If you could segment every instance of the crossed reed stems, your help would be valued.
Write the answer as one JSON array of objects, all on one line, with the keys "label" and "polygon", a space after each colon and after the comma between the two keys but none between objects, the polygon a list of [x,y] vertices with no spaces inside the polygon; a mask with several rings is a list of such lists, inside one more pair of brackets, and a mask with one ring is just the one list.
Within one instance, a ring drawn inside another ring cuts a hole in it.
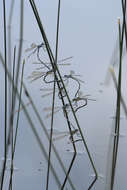
[{"label": "crossed reed stems", "polygon": [[[11,145],[11,153],[12,151],[11,160],[11,166],[9,184],[9,190],[12,190],[13,184],[13,175],[14,167],[13,163],[15,154],[16,144],[19,122],[20,110],[17,117],[16,131],[14,135],[13,127],[14,113],[16,102],[16,95],[19,100],[18,111],[22,105],[23,110],[29,122],[34,135],[48,163],[47,172],[46,190],[50,189],[49,188],[49,182],[50,170],[51,170],[56,180],[59,189],[64,189],[67,181],[69,182],[72,189],[75,189],[74,185],[71,180],[69,176],[73,166],[77,153],[76,143],[74,139],[73,132],[71,125],[71,119],[68,113],[67,109],[64,109],[64,117],[66,120],[67,126],[69,130],[74,154],[71,161],[68,169],[66,170],[62,161],[57,151],[56,150],[52,140],[53,134],[54,113],[56,93],[57,88],[63,108],[66,108],[66,104],[69,104],[76,126],[79,132],[86,151],[88,155],[95,177],[92,181],[87,189],[91,190],[95,183],[98,178],[98,176],[93,160],[90,153],[85,139],[82,132],[79,122],[77,118],[76,113],[69,95],[66,88],[65,82],[62,77],[58,67],[58,51],[60,14],[61,5],[61,1],[59,0],[58,3],[57,28],[56,29],[56,46],[55,57],[54,57],[51,49],[45,32],[37,9],[34,0],[29,0],[32,9],[42,36],[43,42],[44,40],[45,49],[47,52],[50,62],[50,66],[44,63],[39,56],[39,50],[37,51],[37,55],[38,59],[42,64],[48,71],[52,71],[54,79],[52,80],[53,86],[52,104],[51,121],[51,131],[49,136],[46,128],[34,103],[32,98],[29,93],[23,81],[23,76],[24,70],[25,60],[23,61],[22,68],[21,80],[20,89],[18,93],[18,87],[19,75],[21,64],[22,46],[24,19],[24,2],[25,1],[21,0],[20,8],[20,42],[18,52],[18,56],[17,67],[15,68],[16,63],[15,59],[16,53],[16,48],[15,46],[14,51],[12,67],[9,68],[7,65],[7,55],[6,18],[6,7],[5,0],[3,0],[3,9],[4,17],[3,15],[4,25],[4,60],[0,53],[0,58],[1,62],[4,67],[5,71],[5,115],[4,138],[4,160],[0,177],[0,189],[2,190],[4,185],[4,181],[6,168],[7,156],[10,143]],[[123,18],[122,29],[119,20],[119,49],[120,53],[119,64],[119,71],[117,91],[116,119],[115,122],[115,134],[118,134],[114,137],[113,154],[112,159],[112,163],[111,182],[110,189],[113,190],[114,184],[115,175],[117,158],[118,152],[119,139],[120,123],[120,113],[121,91],[122,62],[123,44],[124,38],[125,36],[126,49],[127,47],[127,43],[126,20],[126,0],[122,0],[122,4]],[[49,141],[49,151],[47,155],[45,148],[31,119],[30,115],[27,110],[22,100],[22,91],[23,87],[25,91],[35,113],[41,125],[43,130],[47,137]],[[51,158],[52,148],[55,153],[60,164],[65,174],[65,177],[61,185],[60,181],[57,173],[52,165]],[[8,97],[7,80],[9,80],[12,87],[10,92],[11,96],[10,101],[11,101],[9,109],[8,104]],[[11,58],[11,24],[12,14],[9,23],[9,51],[9,55]],[[10,108],[9,125],[9,133],[7,130],[7,112]],[[74,96],[76,98],[80,89],[80,82],[74,78],[71,78],[76,81],[78,85],[78,89]],[[13,0],[11,4],[11,10],[13,10],[15,0]],[[13,67],[13,73],[11,71]],[[64,96],[62,95],[64,91]]]},{"label": "crossed reed stems", "polygon": [[[74,186],[69,177],[69,174],[73,165],[74,161],[76,157],[76,146],[74,142],[72,129],[70,124],[70,120],[66,108],[64,111],[65,116],[70,133],[70,137],[71,137],[74,150],[74,154],[72,160],[68,169],[68,171],[66,171],[64,166],[53,144],[52,139],[53,121],[54,115],[55,95],[56,83],[59,91],[60,98],[64,107],[66,105],[61,89],[61,83],[62,85],[69,103],[73,114],[80,132],[91,163],[97,177],[97,174],[90,154],[86,143],[84,138],[71,102],[64,83],[60,73],[57,66],[58,44],[59,25],[60,11],[60,2],[59,0],[58,7],[57,29],[56,40],[56,52],[55,59],[51,50],[45,33],[42,26],[34,1],[29,1],[38,23],[45,45],[52,67],[54,75],[54,82],[53,80],[54,85],[53,92],[52,107],[51,128],[51,132],[49,137],[46,130],[46,129],[34,104],[32,99],[29,94],[23,82],[23,78],[25,59],[23,62],[22,70],[22,74],[20,88],[20,93],[18,93],[17,86],[18,88],[19,74],[21,63],[20,65],[21,60],[22,50],[23,28],[24,10],[24,3],[22,0],[20,6],[21,7],[20,12],[20,40],[18,52],[18,57],[17,66],[15,70],[15,63],[16,47],[14,48],[13,69],[13,73],[11,73],[11,65],[9,71],[7,65],[7,50],[6,45],[7,47],[6,36],[6,7],[5,0],[3,0],[4,20],[4,47],[5,45],[4,60],[1,54],[0,57],[1,61],[5,69],[5,141],[4,145],[5,151],[4,149],[5,154],[4,156],[5,158],[0,178],[1,182],[1,190],[3,189],[6,166],[6,161],[10,143],[11,143],[12,158],[11,161],[11,168],[9,184],[9,190],[12,190],[13,174],[13,164],[15,152],[19,121],[20,112],[18,112],[16,129],[15,136],[13,129],[13,123],[14,111],[16,103],[16,94],[19,100],[19,105],[18,109],[19,111],[22,104],[23,109],[33,131],[38,143],[42,150],[45,156],[48,161],[47,178],[46,189],[48,189],[49,179],[49,174],[50,168],[53,173],[60,189],[64,189],[67,179],[74,190]],[[43,145],[40,139],[29,115],[21,98],[22,94],[22,88],[24,88],[27,93],[28,97],[32,103],[32,107],[34,110],[49,140],[49,154],[47,155]],[[65,173],[65,178],[63,184],[61,185],[57,175],[51,163],[51,151],[52,147],[55,152],[60,163]],[[9,132],[7,136],[7,111],[8,107],[7,100],[7,79],[9,79],[12,84],[12,89],[10,92],[11,102],[10,106],[11,108],[9,120]],[[9,52],[10,57],[11,55],[11,22],[12,14],[11,16],[9,26]],[[91,189],[96,180],[94,180],[90,185],[88,189]],[[11,12],[14,6],[14,1],[12,1],[11,6]],[[37,55],[39,60],[41,61],[38,50]],[[78,90],[79,92],[80,84],[77,80],[78,85],[79,85]],[[48,69],[50,68],[46,65],[44,65]],[[77,92],[75,96],[79,93]],[[75,80],[76,82],[76,79],[72,78]]]}]

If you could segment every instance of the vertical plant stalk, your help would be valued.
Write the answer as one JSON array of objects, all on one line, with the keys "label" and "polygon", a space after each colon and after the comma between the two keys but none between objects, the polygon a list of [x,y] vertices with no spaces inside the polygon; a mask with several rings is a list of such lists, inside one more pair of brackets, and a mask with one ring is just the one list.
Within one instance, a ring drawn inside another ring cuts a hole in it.
[{"label": "vertical plant stalk", "polygon": [[[61,1],[59,0],[58,3],[58,10],[57,25],[56,43],[56,48],[55,63],[54,61],[55,65],[57,64],[58,50],[58,41],[59,31],[59,27],[60,11]],[[74,148],[74,152],[75,152],[70,165],[66,175],[65,178],[65,179],[62,185],[61,189],[64,189],[64,187],[68,178],[69,174],[71,170],[71,168],[74,162],[74,160],[76,156],[76,149],[73,138],[73,135],[71,135],[73,147]],[[53,100],[52,109],[51,118],[52,116],[51,121],[51,133],[50,140],[49,155],[49,159],[50,161],[51,151],[52,138],[53,128],[53,123],[54,107],[54,99]],[[72,134],[71,127],[70,128],[70,123],[67,112],[65,109],[66,120],[67,118],[67,123],[69,128],[70,134]],[[48,190],[49,176],[49,166],[48,164],[47,181],[47,185],[46,190]],[[56,80],[54,80],[54,89],[53,98],[54,98],[55,92],[55,86]],[[64,99],[62,98],[62,100],[63,106],[65,106]],[[56,71],[57,70],[54,70],[54,76]],[[62,96],[62,94],[60,91],[61,95],[61,98]]]},{"label": "vertical plant stalk", "polygon": [[[16,124],[16,128],[14,140],[13,150],[12,154],[11,165],[11,173],[9,183],[9,190],[13,189],[12,188],[12,184],[13,170],[13,164],[15,152],[16,146],[17,136],[19,124],[20,111],[18,111],[17,119]],[[22,67],[21,82],[20,88],[19,101],[18,110],[20,110],[21,104],[22,89],[23,79],[24,73],[24,69],[25,61],[24,59]]]},{"label": "vertical plant stalk", "polygon": [[[18,52],[18,58],[17,62],[16,75],[15,84],[18,88],[18,82],[20,67],[21,57],[22,53],[23,39],[23,30],[24,26],[23,28],[24,24],[24,0],[20,0],[20,40]],[[16,91],[14,94],[14,108],[15,110],[16,98]]]},{"label": "vertical plant stalk", "polygon": [[127,33],[126,20],[126,0],[122,0],[121,4],[122,3],[123,20],[122,33],[122,41],[124,37],[124,33],[125,34],[125,38],[126,48],[127,51]]},{"label": "vertical plant stalk", "polygon": [[[15,83],[17,87],[18,85],[18,80],[20,68],[20,63],[22,51],[22,47],[23,33],[23,25],[24,21],[23,23],[24,13],[24,0],[19,1],[21,2],[20,7],[20,40],[18,52],[18,59],[16,73],[16,78]],[[9,27],[8,36],[8,41],[9,39],[8,46],[8,56],[11,56],[11,44],[10,45],[11,41],[11,25],[13,13],[14,5],[15,0],[12,0],[10,11],[9,20],[9,24],[8,29]],[[8,148],[10,141],[11,132],[10,127],[11,127],[11,123],[10,123],[11,121],[9,120],[9,128],[8,134],[7,145],[7,151],[8,149]],[[14,90],[13,97],[14,95],[13,101],[14,99],[13,104],[13,110],[15,109],[16,99],[16,93],[14,88]],[[10,119],[13,115],[12,111],[10,114],[10,115],[9,119]],[[11,75],[11,65],[9,67],[9,71]],[[9,64],[11,64],[11,61],[10,60]],[[12,57],[8,58],[11,60],[11,58]]]},{"label": "vertical plant stalk", "polygon": [[52,142],[53,128],[54,113],[54,109],[55,99],[55,93],[56,83],[54,80],[53,94],[52,101],[53,99],[52,104],[52,108],[51,123],[51,130],[50,135],[49,146],[48,161],[47,176],[46,186],[46,190],[48,190],[49,182],[49,174],[50,168],[51,158],[51,154]]},{"label": "vertical plant stalk", "polygon": [[[12,74],[13,76],[12,71],[13,73],[12,68],[12,47],[11,49],[12,43],[12,34],[11,29],[12,25],[12,21],[14,10],[14,8],[15,0],[11,0],[10,10],[9,10],[8,25],[8,61],[9,59],[8,65],[8,69],[11,75]],[[8,97],[9,105],[8,103],[9,109],[8,107],[9,111],[9,118],[8,116],[9,120],[9,132],[10,131],[11,126],[11,122],[10,117],[11,119],[12,104],[11,106],[12,102],[12,97],[13,91],[12,93],[13,87],[11,89],[11,83],[12,82],[8,81],[8,92],[9,90],[8,94],[9,98]],[[9,143],[10,139],[7,139],[7,146],[8,146],[10,142]],[[9,133],[8,131],[8,135]],[[9,134],[8,136],[9,138]]]},{"label": "vertical plant stalk", "polygon": [[[21,99],[21,106],[22,106],[26,117],[30,125],[29,125],[32,131],[39,146],[47,162],[48,158],[48,156],[44,146],[42,142],[42,138],[41,140],[40,138],[36,129],[36,128],[33,123],[31,119],[31,117],[25,107],[25,105],[23,101]],[[18,90],[16,85],[14,85],[12,78],[8,70],[7,69],[7,74],[9,79],[11,82],[13,86],[15,91],[18,98],[19,100],[19,95]],[[61,186],[61,184],[57,175],[51,163],[51,170],[54,176],[57,183],[58,188],[62,187]],[[0,53],[0,59],[2,64],[5,70],[5,64],[2,56]]]},{"label": "vertical plant stalk", "polygon": [[[8,154],[10,142],[11,144],[11,152],[13,148],[13,125],[14,111],[14,105],[13,107],[14,101],[14,85],[12,85],[12,93],[11,98],[12,96],[12,100],[11,107],[12,105],[11,110],[11,114],[9,118],[9,124],[10,122],[9,129],[7,138],[6,149],[6,154]],[[12,84],[14,84],[14,78],[15,64],[16,49],[16,47],[14,48],[14,52],[13,67],[13,71]],[[4,61],[1,55],[0,54],[0,58],[2,62],[3,64],[4,62]],[[4,163],[2,163],[2,168],[4,167]],[[0,180],[2,177],[2,173],[0,176]],[[10,73],[10,77],[11,75],[10,71],[8,71],[8,72]],[[10,78],[9,81],[11,84]]]},{"label": "vertical plant stalk", "polygon": [[[8,24],[8,61],[9,59],[8,66],[9,71],[11,74],[11,29],[12,17],[13,13],[14,5],[15,0],[12,0],[10,10]],[[11,84],[9,80],[8,82],[8,91],[7,95],[9,95],[8,100],[8,112],[9,110],[8,115],[9,121],[8,125],[9,123],[9,128],[8,135],[6,135],[6,154],[8,154],[8,147],[10,143],[10,134],[9,136],[11,129],[10,130],[11,126],[11,122],[10,124],[11,120],[10,121],[11,113]],[[6,54],[6,63],[7,61],[7,52]],[[4,164],[3,162],[2,169]],[[7,68],[7,63],[6,66]],[[1,175],[0,178],[1,180]],[[6,48],[7,50],[7,47]],[[7,131],[6,132],[7,134]]]},{"label": "vertical plant stalk", "polygon": [[[12,84],[12,92],[11,99],[12,97],[11,104],[11,108],[10,119],[9,117],[10,121],[10,125],[8,134],[7,145],[7,153],[8,151],[8,147],[11,142],[14,142],[9,139],[11,139],[11,135],[13,135],[13,131],[12,133],[13,129],[13,125],[14,113],[14,87]],[[15,45],[14,50],[13,65],[13,69],[12,78],[14,84],[15,76],[15,65],[16,51],[16,47]],[[10,74],[11,76],[11,73]],[[11,84],[11,81],[10,82]],[[13,143],[12,144],[13,146]]]},{"label": "vertical plant stalk", "polygon": [[[12,84],[12,92],[11,99],[12,97],[11,109],[10,122],[10,126],[9,130],[10,130],[12,131],[8,133],[10,134],[11,132],[10,138],[11,136],[11,163],[13,160],[13,127],[14,113],[13,115],[14,111],[13,105],[14,103],[14,87]],[[13,84],[15,80],[14,81],[15,77],[15,62],[16,50],[16,46],[14,49],[14,54],[13,65],[12,80]],[[12,190],[12,184],[11,182],[11,188],[10,186],[9,190]],[[10,167],[13,169],[13,166]],[[7,144],[8,146],[9,144],[9,142]],[[10,140],[9,139],[8,137],[8,141]],[[11,81],[10,82],[11,84]],[[12,170],[11,171],[12,173]],[[10,177],[11,179],[11,176]]]},{"label": "vertical plant stalk", "polygon": [[115,173],[116,165],[117,158],[118,152],[119,139],[120,123],[120,110],[121,94],[121,86],[122,70],[122,56],[123,42],[121,34],[120,19],[118,20],[119,30],[119,41],[120,57],[119,71],[118,80],[117,96],[116,114],[115,127],[115,132],[116,136],[114,136],[114,142],[113,151],[112,166],[111,182],[111,190],[113,190],[114,184]]},{"label": "vertical plant stalk", "polygon": [[5,0],[3,0],[3,12],[4,28],[4,51],[5,67],[5,109],[4,116],[5,120],[4,127],[4,161],[2,169],[2,175],[0,181],[0,189],[2,190],[3,188],[4,179],[6,166],[7,156],[7,148],[6,144],[7,140],[7,51],[6,42],[7,44],[6,39],[6,5]]},{"label": "vertical plant stalk", "polygon": [[11,57],[12,57],[11,54],[12,56],[11,50],[12,38],[11,31],[12,21],[14,10],[14,8],[15,0],[11,0],[11,4],[9,13],[8,22],[8,53],[9,65],[8,66],[10,66],[10,67],[8,67],[8,68],[11,73]]},{"label": "vertical plant stalk", "polygon": [[[65,108],[64,112],[65,110],[65,116],[67,121],[68,129],[69,127],[70,136],[72,140],[73,150],[74,148],[74,154],[72,158],[71,162],[66,175],[64,181],[62,185],[61,190],[64,189],[66,183],[69,176],[69,174],[73,165],[74,161],[76,157],[76,147],[74,142],[74,138],[73,137],[71,128],[69,119],[67,110]],[[61,4],[61,0],[59,0],[58,3],[58,15],[57,30],[56,45],[56,52],[55,61],[55,65],[57,65],[57,59],[58,55],[57,57],[58,51],[58,44],[59,28],[60,12]],[[65,107],[64,97],[63,99],[62,95],[62,92],[60,90],[59,88],[59,90],[63,106]]]},{"label": "vertical plant stalk", "polygon": [[60,80],[62,84],[65,91],[66,95],[67,98],[71,109],[75,120],[80,133],[83,141],[84,146],[87,152],[90,162],[95,174],[95,178],[94,179],[89,186],[88,189],[89,190],[92,188],[96,181],[98,177],[96,169],[90,153],[86,142],[85,140],[81,129],[77,118],[75,113],[70,99],[66,89],[63,81],[58,68],[57,65],[54,65],[55,61],[54,63],[54,58],[50,47],[44,30],[38,13],[36,6],[34,2],[34,0],[29,0],[30,3],[34,13],[36,19],[40,30],[42,35],[43,40],[44,40],[48,55],[49,55],[49,58],[53,68],[54,71],[54,69],[56,70],[58,75],[60,79],[59,81],[58,78],[55,72],[55,79],[56,79],[59,90],[60,92],[60,88],[58,80],[59,82]]},{"label": "vertical plant stalk", "polygon": [[[53,128],[54,114],[55,98],[55,93],[56,85],[55,76],[54,78],[54,83],[53,90],[52,105],[51,120],[51,130],[50,135],[49,148],[48,163],[47,174],[46,189],[47,190],[48,190],[49,182],[49,176],[50,166],[51,156],[52,144]],[[59,30],[59,26],[60,10],[60,0],[58,2],[58,9],[57,22],[57,26],[56,39],[56,43],[55,58],[55,64],[57,64],[58,52],[58,46]]]},{"label": "vertical plant stalk", "polygon": [[[118,87],[117,81],[114,70],[111,66],[109,69],[114,83],[116,91],[117,91]],[[123,97],[121,93],[121,104],[127,118],[127,107]]]},{"label": "vertical plant stalk", "polygon": [[[110,163],[113,161],[109,159],[110,154],[112,157],[113,149],[111,153],[111,150],[112,149],[111,146],[112,142],[110,137],[109,146],[108,157],[107,164],[107,168],[106,179],[107,177],[106,181],[105,190],[110,189],[111,189],[111,174],[112,176],[111,168],[112,170],[111,165],[109,167],[109,163]],[[113,67],[110,66],[109,69],[109,71],[113,80],[116,92],[117,92],[118,86],[117,81]],[[126,116],[127,119],[127,107],[123,97],[121,93],[121,105]],[[112,133],[114,134],[114,127]]]}]

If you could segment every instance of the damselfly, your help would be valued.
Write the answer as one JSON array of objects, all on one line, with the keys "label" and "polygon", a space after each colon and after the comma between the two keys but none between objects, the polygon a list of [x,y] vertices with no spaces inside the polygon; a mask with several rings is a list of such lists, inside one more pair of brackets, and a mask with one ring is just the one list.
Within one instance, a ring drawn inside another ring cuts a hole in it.
[{"label": "damselfly", "polygon": [[[71,63],[67,63],[65,61],[72,59],[73,57],[72,56],[60,60],[58,60],[57,64],[58,66],[70,66],[71,65]],[[40,66],[40,67],[36,68],[36,70],[44,69],[45,68],[45,66]],[[34,62],[31,64],[40,65],[41,63],[40,62]],[[51,66],[51,63],[50,62],[45,62],[46,65]],[[65,62],[65,63],[64,62]]]},{"label": "damselfly", "polygon": [[28,59],[31,55],[37,53],[35,52],[39,52],[40,48],[44,48],[42,49],[45,50],[45,45],[42,41],[42,43],[38,45],[34,43],[31,44],[30,48],[28,48],[24,51],[27,52],[32,51],[30,55],[29,54]]},{"label": "damselfly", "polygon": [[[85,151],[78,150],[77,149],[76,154],[77,155],[81,156],[86,153]],[[66,149],[66,152],[69,154],[74,154],[75,152],[74,150]]]},{"label": "damselfly", "polygon": [[[72,110],[71,109],[69,104],[65,104],[64,106],[58,106],[54,107],[54,114],[62,110],[64,111],[62,112],[65,112],[65,108],[68,113]],[[51,112],[52,111],[52,107],[46,107],[42,109],[44,110],[43,111],[47,112]],[[52,116],[52,113],[48,113],[46,116],[46,118],[48,118]]]},{"label": "damselfly", "polygon": [[54,76],[54,74],[52,70],[47,72],[39,71],[33,71],[30,76],[26,77],[31,80],[29,81],[32,82],[36,80],[46,76],[47,74],[49,76],[50,75]]},{"label": "damselfly", "polygon": [[31,54],[27,57],[29,58],[29,57],[37,52],[37,58],[40,63],[46,68],[49,70],[50,70],[50,67],[49,66],[45,64],[45,62],[41,60],[39,53],[40,53],[40,49],[43,48],[43,50],[46,50],[45,45],[43,42],[42,43],[38,45],[34,43],[31,44],[31,47],[26,49],[25,52],[33,51],[31,52],[33,53],[29,53]]},{"label": "damselfly", "polygon": [[[89,100],[93,101],[97,101],[95,99],[87,98],[91,95],[87,94],[89,95],[82,95],[84,94],[80,91],[79,90],[78,96],[74,98],[73,98],[71,102],[74,110],[76,112],[81,108],[85,107],[87,105],[87,101]],[[71,111],[71,107],[70,104],[66,104],[63,106],[56,106],[54,109],[54,114],[62,110],[63,110],[64,114],[65,113],[65,109],[68,113]],[[47,112],[48,110],[48,112],[52,110],[52,107],[45,107],[43,110]],[[51,117],[52,113],[48,113],[46,116],[46,118],[47,118]]]},{"label": "damselfly", "polygon": [[[45,91],[49,92],[40,96],[43,98],[53,94],[53,88],[41,88],[40,91],[43,91],[41,92]],[[64,93],[65,94],[64,88],[63,88],[59,85],[60,86],[60,90],[63,96]],[[68,86],[68,82],[67,80],[64,84],[66,88]],[[57,88],[55,88],[55,92],[58,92],[58,96],[59,94],[59,89]]]},{"label": "damselfly", "polygon": [[19,168],[15,167],[11,168],[12,167],[6,167],[6,170],[9,171],[13,170],[14,171],[19,171]]},{"label": "damselfly", "polygon": [[[69,84],[69,80],[71,79],[76,82],[74,83],[77,83],[77,88],[76,92],[74,96],[76,97],[81,87],[81,84],[79,83],[83,83],[85,82],[76,77],[80,77],[81,75],[74,74],[76,73],[72,70],[71,69],[70,74],[67,75],[67,74],[62,77],[63,79],[63,81],[67,81]],[[58,94],[61,99],[61,97],[60,92],[59,94]]]},{"label": "damselfly", "polygon": [[[105,180],[103,179],[105,178],[103,174],[99,173],[101,174],[98,174],[98,178]],[[95,177],[95,174],[90,174],[90,177]]]},{"label": "damselfly", "polygon": [[[74,136],[74,135],[78,137],[78,138],[81,137],[78,129],[74,129],[71,131],[71,135],[69,131],[60,131],[56,129],[53,129],[53,136],[52,140],[55,141],[60,140],[66,137],[69,137],[69,139],[72,143],[72,136]],[[50,128],[48,131],[51,132]]]},{"label": "damselfly", "polygon": [[70,71],[70,72],[67,76],[67,74],[62,77],[66,80],[71,79],[84,83],[85,82],[76,77],[81,77],[81,75],[77,74],[75,74],[75,71],[71,70]]},{"label": "damselfly", "polygon": [[83,93],[84,92],[80,91],[77,93],[77,97],[74,97],[72,100],[73,103],[74,101],[75,108],[75,112],[76,112],[81,108],[85,107],[87,104],[87,102],[88,100],[93,101],[97,101],[94,99],[92,99],[88,97],[92,95],[86,94],[88,95],[83,95]]}]

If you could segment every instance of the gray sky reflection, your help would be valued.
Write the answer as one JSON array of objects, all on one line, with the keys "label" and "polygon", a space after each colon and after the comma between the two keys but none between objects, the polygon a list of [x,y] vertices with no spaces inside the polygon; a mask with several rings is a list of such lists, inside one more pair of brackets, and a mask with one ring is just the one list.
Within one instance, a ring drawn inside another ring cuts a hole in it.
[{"label": "gray sky reflection", "polygon": [[[121,5],[119,1],[106,1],[96,0],[91,3],[91,1],[86,2],[82,0],[76,2],[66,0],[62,2],[60,25],[59,51],[58,56],[59,60],[73,55],[73,58],[65,63],[72,63],[68,66],[60,67],[62,75],[68,74],[72,70],[81,75],[80,79],[85,82],[80,85],[84,95],[91,94],[90,98],[95,99],[95,102],[89,101],[87,106],[77,112],[77,116],[87,142],[95,164],[100,175],[104,175],[104,180],[100,177],[93,190],[105,190],[107,159],[107,155],[109,144],[109,140],[112,129],[112,122],[110,118],[115,112],[116,94],[112,81],[108,87],[103,85],[112,54],[118,34],[117,17],[121,17]],[[38,189],[45,189],[46,174],[47,168],[47,163],[40,149],[30,128],[23,111],[20,112],[20,122],[17,141],[15,159],[15,167],[19,168],[19,171],[15,172],[14,179],[14,189],[29,189],[33,190]],[[27,79],[38,66],[30,63],[38,61],[35,53],[28,58],[29,53],[25,52],[25,50],[30,47],[32,43],[38,44],[42,44],[42,38],[32,11],[29,2],[27,1],[24,8],[25,13],[24,26],[24,37],[22,58],[26,58],[25,72],[24,81],[48,130],[50,127],[50,118],[45,119],[46,113],[42,110],[46,107],[51,107],[52,95],[42,98],[41,96],[45,93],[40,90],[42,88],[52,88],[52,85],[45,85],[42,79],[41,80],[37,80],[32,83]],[[75,164],[70,174],[71,179],[76,185],[76,190],[84,190],[89,185],[93,174],[87,154],[80,143],[76,146],[79,151]],[[57,12],[57,1],[48,1],[37,1],[37,6],[53,52],[55,52],[56,20]],[[117,173],[116,180],[121,182],[115,186],[115,190],[125,190],[126,182],[125,177],[126,167],[119,160],[126,158],[126,154],[121,147],[125,146],[127,142],[126,138],[121,138],[120,145],[120,149],[118,165],[119,169]],[[55,142],[55,145],[65,165],[68,166],[73,154],[72,145],[67,143],[69,138],[65,138]],[[13,16],[12,29],[12,47],[19,44],[19,1],[15,1],[15,11]],[[48,143],[45,135],[30,105],[29,104],[28,110],[46,150],[48,154]],[[67,130],[62,108],[54,117],[54,128],[60,131],[65,131]],[[53,152],[52,162],[58,173],[61,181],[63,182],[64,175],[59,165],[55,164],[58,162]],[[53,189],[57,190],[57,187],[51,173],[49,189]],[[67,88],[72,96],[75,91],[76,87],[71,81]],[[121,133],[126,133],[125,125],[126,125],[125,119],[122,123]],[[1,95],[1,115],[3,115],[3,95]],[[61,106],[60,100],[56,97],[56,106]],[[23,91],[23,97],[26,103],[29,102]],[[3,55],[3,45],[0,45],[0,49]],[[2,158],[3,155],[2,144],[0,153]],[[71,188],[67,182],[68,190]],[[9,9],[10,5],[8,2],[7,9]],[[1,125],[3,125],[4,120],[1,120]],[[2,24],[0,21],[0,28],[2,28]],[[2,85],[2,91],[4,91],[4,86]],[[2,82],[4,78],[0,76]],[[1,134],[3,134],[3,129],[1,129]],[[2,36],[0,41],[3,43]]]}]

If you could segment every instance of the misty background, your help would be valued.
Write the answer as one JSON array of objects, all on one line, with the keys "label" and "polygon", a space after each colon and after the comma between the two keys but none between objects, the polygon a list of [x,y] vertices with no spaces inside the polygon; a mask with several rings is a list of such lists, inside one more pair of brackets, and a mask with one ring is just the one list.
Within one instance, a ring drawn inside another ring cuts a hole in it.
[{"label": "misty background", "polygon": [[[84,95],[89,93],[95,101],[89,101],[87,106],[77,112],[77,116],[87,143],[94,161],[96,167],[99,174],[99,178],[92,190],[106,190],[106,181],[107,167],[110,171],[110,158],[109,151],[112,140],[112,136],[111,132],[114,125],[114,121],[111,117],[115,115],[116,97],[116,91],[111,79],[108,85],[104,84],[107,75],[107,71],[112,59],[112,53],[116,44],[118,33],[118,28],[117,17],[122,18],[122,10],[120,1],[108,1],[95,0],[94,2],[81,0],[79,1],[66,0],[61,2],[60,30],[59,37],[59,41],[58,60],[63,59],[70,56],[74,57],[66,62],[72,64],[69,66],[61,66],[60,71],[64,74],[68,74],[72,70],[81,75],[80,79],[84,81],[81,86]],[[23,111],[20,112],[20,122],[17,141],[15,159],[15,167],[20,169],[14,172],[14,189],[44,189],[46,179],[47,163],[36,141]],[[24,1],[24,29],[23,42],[22,61],[25,57],[26,62],[25,66],[24,81],[30,93],[46,127],[50,129],[50,118],[46,119],[46,113],[42,110],[47,106],[51,106],[52,96],[43,98],[40,96],[44,93],[40,89],[46,86],[40,79],[30,84],[28,77],[36,67],[33,63],[36,59],[36,55],[32,55],[28,60],[28,55],[25,51],[32,43],[41,44],[42,38],[32,11],[30,6],[29,1]],[[57,5],[58,1],[35,1],[50,44],[53,51],[55,54],[56,23],[57,13]],[[71,179],[75,182],[76,189],[80,190],[87,189],[93,176],[93,172],[86,153],[79,142],[79,151],[84,153],[77,155],[75,163],[70,175]],[[120,140],[115,182],[115,190],[126,190],[126,173],[127,167],[125,163],[127,154],[124,150],[127,144],[126,116],[122,110],[121,129],[121,133],[125,135]],[[15,44],[18,48],[19,43],[20,1],[15,1],[13,19],[11,27],[12,37],[12,54]],[[72,150],[72,145],[68,143],[68,137],[55,142],[56,147],[65,165],[68,166],[73,155],[67,152],[67,149]],[[2,127],[4,123],[4,107],[3,103],[4,99],[4,70],[0,64],[1,74],[0,78],[1,82],[1,91],[0,95],[1,99],[0,105],[1,125]],[[46,148],[48,149],[48,142],[32,109],[30,104],[28,110],[39,134]],[[54,128],[61,131],[66,131],[66,127],[64,124],[64,118],[61,110],[59,113],[55,114],[54,123]],[[64,175],[61,170],[53,153],[52,155],[52,163],[57,169],[61,180]],[[123,94],[126,93],[126,84],[124,78],[126,71],[126,67],[125,56],[123,60]],[[49,189],[57,189],[54,178],[50,172],[50,184]],[[3,158],[2,138],[3,129],[1,128],[1,132],[0,137],[1,141],[0,150],[0,157]],[[3,55],[3,36],[1,35],[0,42],[0,50]],[[9,15],[10,2],[7,2],[7,19]],[[2,18],[0,22],[1,34],[3,31],[3,24]],[[74,84],[70,83],[69,90],[75,88]],[[26,103],[28,102],[27,98],[23,92],[23,98]],[[56,106],[59,106],[59,101],[56,97]],[[3,13],[1,10],[0,17],[3,18]],[[1,1],[0,7],[3,6]],[[69,185],[67,181],[68,190]]]}]

